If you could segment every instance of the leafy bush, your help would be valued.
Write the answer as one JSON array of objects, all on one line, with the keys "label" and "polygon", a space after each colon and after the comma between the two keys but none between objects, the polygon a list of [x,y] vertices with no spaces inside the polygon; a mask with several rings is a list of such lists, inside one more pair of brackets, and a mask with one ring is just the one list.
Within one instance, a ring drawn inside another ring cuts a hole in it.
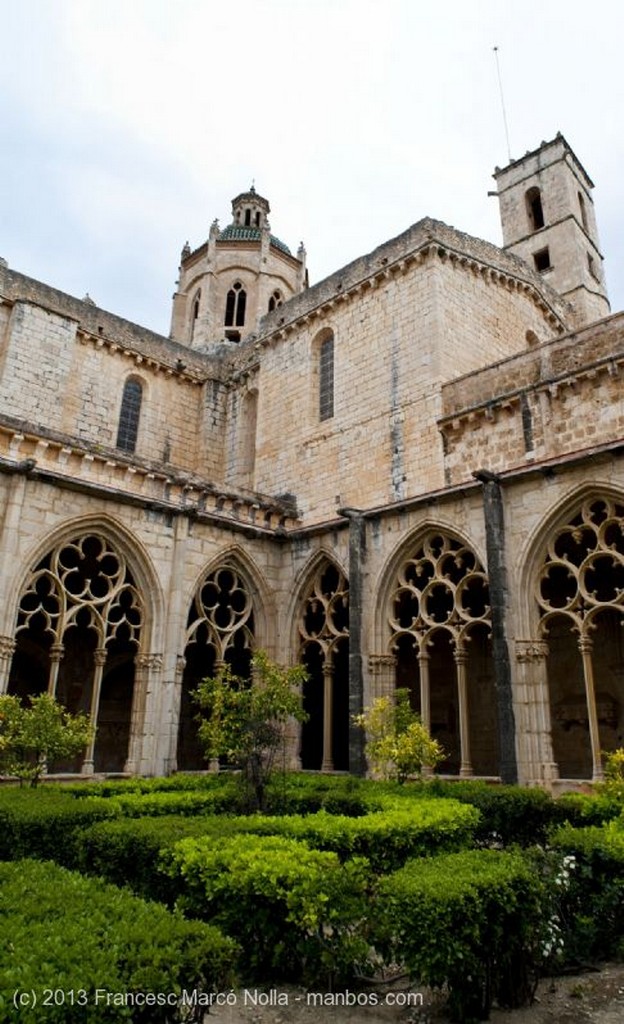
[{"label": "leafy bush", "polygon": [[552,847],[568,856],[572,867],[567,885],[559,894],[559,915],[562,932],[562,951],[564,959],[570,963],[620,956],[624,953],[624,830],[620,821],[613,821],[600,827],[592,826],[577,828],[567,825],[559,829],[552,838]]},{"label": "leafy bush", "polygon": [[544,790],[530,787],[489,785],[482,781],[475,780],[451,782],[435,779],[425,783],[423,787],[430,796],[437,795],[454,798],[477,807],[481,814],[481,821],[475,839],[483,845],[499,844],[504,846],[517,845],[527,846],[546,841],[551,825],[557,818],[555,802]]},{"label": "leafy bush", "polygon": [[[25,860],[0,866],[0,1014],[2,1021],[28,1021],[34,1024],[97,1024],[121,1021],[149,1024],[185,1019],[202,1020],[205,1009],[183,1017],[176,1004],[182,991],[204,994],[230,986],[237,946],[215,928],[199,922],[190,922],[156,904],[150,904],[99,880],[87,879],[52,864]],[[105,993],[171,994],[167,1005],[107,1005]],[[24,1011],[13,1007],[13,995],[16,990],[35,994],[38,1003]]]},{"label": "leafy bush", "polygon": [[419,982],[438,987],[448,984],[450,1006],[454,1019],[465,1022],[487,1019],[493,997],[503,1006],[518,1006],[530,998],[534,985],[534,975],[541,934],[540,906],[542,887],[538,877],[520,854],[485,850],[473,850],[424,860],[412,860],[400,870],[380,880],[378,896],[376,945],[388,959],[404,963]]},{"label": "leafy bush", "polygon": [[72,715],[51,695],[46,693],[29,697],[29,706],[25,705],[18,697],[6,694],[0,695],[0,772],[18,778],[20,782],[29,781],[32,787],[36,786],[49,763],[76,756],[84,751],[94,734],[94,730],[89,719],[84,714]]},{"label": "leafy bush", "polygon": [[283,668],[272,662],[264,651],[257,651],[252,658],[252,672],[253,682],[234,675],[229,666],[223,666],[215,677],[204,679],[192,695],[204,716],[198,729],[198,738],[204,746],[207,758],[226,758],[240,769],[240,778],[252,809],[264,810],[266,787],[273,773],[276,759],[285,742],[285,727],[292,718],[301,723],[308,717],[302,706],[302,688],[308,674],[303,666]]},{"label": "leafy bush", "polygon": [[82,831],[76,839],[76,867],[84,873],[97,875],[117,885],[126,886],[143,897],[173,904],[179,891],[178,883],[161,869],[161,852],[171,848],[184,837],[210,835],[218,838],[235,830],[237,819],[209,816],[188,817],[176,816],[160,816],[140,818],[125,818],[99,822]]},{"label": "leafy bush", "polygon": [[411,776],[420,775],[423,766],[434,767],[444,758],[444,752],[440,744],[431,737],[419,717],[411,708],[409,689],[399,688],[390,696],[379,697],[362,713],[354,717],[354,723],[366,731],[366,754],[373,771],[384,779],[395,779],[401,784]]},{"label": "leafy bush", "polygon": [[411,857],[429,855],[442,851],[457,850],[469,844],[479,819],[478,811],[451,800],[416,801],[412,806],[392,806],[385,810],[358,817],[332,815],[324,811],[305,816],[298,815],[278,817],[253,816],[246,819],[237,819],[237,827],[247,832],[266,835],[278,835],[304,841],[314,848],[335,852],[344,861],[353,856],[367,857],[375,873],[394,870]]},{"label": "leafy bush", "polygon": [[360,859],[342,866],[336,854],[309,849],[304,843],[276,836],[245,835],[225,836],[217,844],[212,837],[183,839],[165,855],[171,875],[180,881],[183,892],[177,903],[184,913],[210,920],[239,941],[242,949],[242,968],[248,977],[276,980],[293,979],[335,981],[350,976],[355,964],[364,964],[369,949],[359,930],[366,914],[366,888],[368,881],[368,864]]},{"label": "leafy bush", "polygon": [[92,798],[77,801],[59,788],[43,788],[23,790],[16,787],[0,788],[0,861],[31,857],[54,860],[71,867],[75,855],[74,842],[80,830],[97,821],[119,815],[120,811],[114,801]]},{"label": "leafy bush", "polygon": [[594,794],[570,793],[564,794],[555,800],[554,813],[554,821],[558,824],[568,823],[578,827],[602,824],[618,817],[624,807],[624,801],[611,792],[597,790]]}]

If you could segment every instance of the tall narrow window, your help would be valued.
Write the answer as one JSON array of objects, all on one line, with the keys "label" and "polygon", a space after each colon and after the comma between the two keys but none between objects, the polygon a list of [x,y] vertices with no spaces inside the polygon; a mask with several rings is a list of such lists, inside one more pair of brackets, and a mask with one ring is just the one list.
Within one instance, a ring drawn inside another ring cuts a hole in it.
[{"label": "tall narrow window", "polygon": [[334,338],[331,334],[321,343],[319,361],[319,419],[323,421],[333,417],[334,413]]},{"label": "tall narrow window", "polygon": [[142,398],[142,385],[138,380],[131,378],[125,382],[123,393],[118,428],[116,446],[126,452],[134,452],[136,447]]},{"label": "tall narrow window", "polygon": [[246,301],[246,293],[240,282],[236,282],[227,294],[226,302],[225,321],[224,319],[225,326],[244,326],[245,321]]},{"label": "tall narrow window", "polygon": [[198,318],[199,319],[201,291],[198,291],[195,296],[192,307],[191,320],[191,341],[193,341]]},{"label": "tall narrow window", "polygon": [[526,198],[527,211],[531,230],[537,230],[544,227],[545,223],[540,190],[536,186],[527,191]]},{"label": "tall narrow window", "polygon": [[578,192],[578,196],[582,225],[586,233],[588,230],[587,214],[586,209],[584,198],[581,192]]}]

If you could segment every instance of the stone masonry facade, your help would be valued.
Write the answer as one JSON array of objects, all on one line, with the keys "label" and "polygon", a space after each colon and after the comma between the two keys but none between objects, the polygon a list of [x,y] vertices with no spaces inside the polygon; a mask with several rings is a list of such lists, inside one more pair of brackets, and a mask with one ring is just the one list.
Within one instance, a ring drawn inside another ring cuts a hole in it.
[{"label": "stone masonry facade", "polygon": [[162,774],[206,768],[196,734],[192,689],[225,663],[248,678],[253,651],[262,648],[283,664],[305,663],[309,676],[303,694],[309,722],[288,737],[287,762],[308,770],[365,771],[361,738],[351,716],[376,697],[402,686],[446,753],[442,774],[520,781],[559,789],[602,777],[602,752],[624,744],[624,496],[622,384],[624,373],[624,314],[609,315],[589,178],[561,135],[497,173],[505,247],[501,249],[428,218],[310,288],[302,245],[295,255],[269,231],[268,202],[253,189],[233,199],[232,223],[222,230],[216,221],[204,246],[183,252],[168,339],[0,265],[0,690],[26,696],[48,689],[69,708],[89,713],[97,727],[96,741],[82,762],[52,766],[54,772]]}]

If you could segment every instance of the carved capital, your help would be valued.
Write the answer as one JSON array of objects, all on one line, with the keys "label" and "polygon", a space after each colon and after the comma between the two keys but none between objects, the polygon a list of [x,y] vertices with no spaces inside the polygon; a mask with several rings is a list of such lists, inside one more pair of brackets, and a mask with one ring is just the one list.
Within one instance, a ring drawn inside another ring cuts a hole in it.
[{"label": "carved capital", "polygon": [[390,654],[369,654],[368,659],[368,666],[370,674],[377,675],[386,671],[393,671],[396,665],[396,659],[394,655]]},{"label": "carved capital", "polygon": [[0,636],[0,660],[10,660],[12,657],[17,643],[13,637],[5,636]]},{"label": "carved capital", "polygon": [[524,640],[516,639],[515,644],[515,652],[516,660],[521,663],[542,661],[547,657],[549,648],[547,641],[541,639],[531,640]]},{"label": "carved capital", "polygon": [[159,653],[146,653],[137,655],[136,660],[136,664],[137,668],[147,671],[159,671],[162,669],[163,661],[163,656]]}]

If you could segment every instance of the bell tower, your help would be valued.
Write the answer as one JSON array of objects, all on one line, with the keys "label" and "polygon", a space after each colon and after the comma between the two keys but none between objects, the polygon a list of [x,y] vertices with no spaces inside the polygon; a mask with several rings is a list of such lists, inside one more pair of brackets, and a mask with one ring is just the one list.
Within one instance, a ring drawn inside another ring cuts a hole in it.
[{"label": "bell tower", "polygon": [[307,286],[306,255],[302,244],[295,257],[283,242],[271,233],[269,221],[270,206],[268,200],[257,193],[253,184],[249,191],[237,195],[232,201],[232,222],[221,231],[217,219],[212,223],[207,241],[193,251],[187,243],[182,251],[177,291],[174,295],[170,337],[175,341],[205,351],[223,342],[239,343],[258,329],[261,319]]},{"label": "bell tower", "polygon": [[559,133],[552,142],[543,142],[540,147],[502,169],[496,168],[494,175],[497,185],[503,234],[503,248],[521,258],[573,306],[576,326],[582,326],[606,316],[610,313],[592,195],[593,183],[563,136]]}]

